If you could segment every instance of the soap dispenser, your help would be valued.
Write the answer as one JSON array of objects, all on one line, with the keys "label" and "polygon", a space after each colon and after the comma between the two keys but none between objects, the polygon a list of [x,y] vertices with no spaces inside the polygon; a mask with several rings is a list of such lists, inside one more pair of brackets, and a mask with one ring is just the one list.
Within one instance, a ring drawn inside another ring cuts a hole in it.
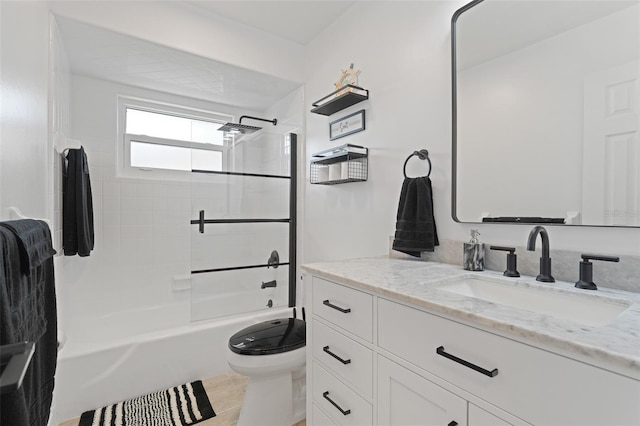
[{"label": "soap dispenser", "polygon": [[463,260],[463,267],[465,270],[476,271],[484,271],[484,260],[485,248],[483,243],[479,243],[478,238],[480,234],[477,229],[471,229],[471,239],[469,243],[464,243]]}]

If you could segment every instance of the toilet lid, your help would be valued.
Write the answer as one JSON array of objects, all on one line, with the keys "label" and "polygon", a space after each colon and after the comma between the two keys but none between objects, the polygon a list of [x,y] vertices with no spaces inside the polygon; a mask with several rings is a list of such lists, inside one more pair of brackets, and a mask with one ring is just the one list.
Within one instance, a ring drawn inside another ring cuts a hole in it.
[{"label": "toilet lid", "polygon": [[229,347],[233,352],[245,355],[260,355],[275,354],[294,350],[305,346],[306,340],[306,324],[302,319],[288,318],[281,318],[267,321],[252,325],[234,334],[229,340]]}]

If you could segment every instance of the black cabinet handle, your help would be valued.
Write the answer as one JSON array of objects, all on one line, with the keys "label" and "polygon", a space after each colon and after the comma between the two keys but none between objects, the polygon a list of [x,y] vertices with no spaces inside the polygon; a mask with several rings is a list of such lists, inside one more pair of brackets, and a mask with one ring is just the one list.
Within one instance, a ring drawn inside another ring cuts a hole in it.
[{"label": "black cabinet handle", "polygon": [[330,398],[329,397],[329,391],[326,391],[322,393],[322,397],[328,401],[341,412],[343,416],[345,416],[349,414],[351,414],[351,410],[344,410]]},{"label": "black cabinet handle", "polygon": [[349,364],[351,363],[351,359],[343,359],[329,350],[329,346],[324,346],[323,349],[323,351],[339,361],[343,364]]},{"label": "black cabinet handle", "polygon": [[347,313],[351,312],[351,309],[349,308],[346,309],[338,307],[338,306],[331,304],[329,300],[324,300],[323,303],[325,305],[332,308],[337,310],[343,313]]},{"label": "black cabinet handle", "polygon": [[446,426],[458,426],[458,423],[456,421],[452,421]]},{"label": "black cabinet handle", "polygon": [[485,369],[453,355],[445,352],[444,346],[441,346],[436,349],[437,354],[454,361],[483,374],[490,377],[494,377],[498,375],[498,369],[488,370]]},{"label": "black cabinet handle", "polygon": [[327,400],[335,407],[345,416],[351,413],[351,410],[344,410],[335,402],[327,395],[329,395],[329,391],[325,391],[323,394],[323,397]]}]

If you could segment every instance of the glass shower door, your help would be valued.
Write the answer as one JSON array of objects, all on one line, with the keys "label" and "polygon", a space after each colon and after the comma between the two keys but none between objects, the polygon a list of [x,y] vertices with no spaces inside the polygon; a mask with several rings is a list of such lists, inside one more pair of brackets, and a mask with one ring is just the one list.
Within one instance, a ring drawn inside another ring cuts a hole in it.
[{"label": "glass shower door", "polygon": [[229,142],[224,155],[222,170],[192,172],[191,241],[191,320],[195,321],[232,316],[279,307],[293,306],[295,297],[295,257],[295,134],[283,135],[259,132],[256,136]]}]

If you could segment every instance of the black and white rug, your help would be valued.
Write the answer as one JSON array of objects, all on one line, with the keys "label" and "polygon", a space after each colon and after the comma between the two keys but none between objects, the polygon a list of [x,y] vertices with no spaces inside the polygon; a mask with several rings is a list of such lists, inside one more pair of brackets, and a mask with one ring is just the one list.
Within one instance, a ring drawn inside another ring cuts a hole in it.
[{"label": "black and white rug", "polygon": [[83,413],[80,420],[79,426],[185,426],[192,425],[213,417],[216,415],[207,396],[201,380],[162,391],[139,397],[91,411]]}]

